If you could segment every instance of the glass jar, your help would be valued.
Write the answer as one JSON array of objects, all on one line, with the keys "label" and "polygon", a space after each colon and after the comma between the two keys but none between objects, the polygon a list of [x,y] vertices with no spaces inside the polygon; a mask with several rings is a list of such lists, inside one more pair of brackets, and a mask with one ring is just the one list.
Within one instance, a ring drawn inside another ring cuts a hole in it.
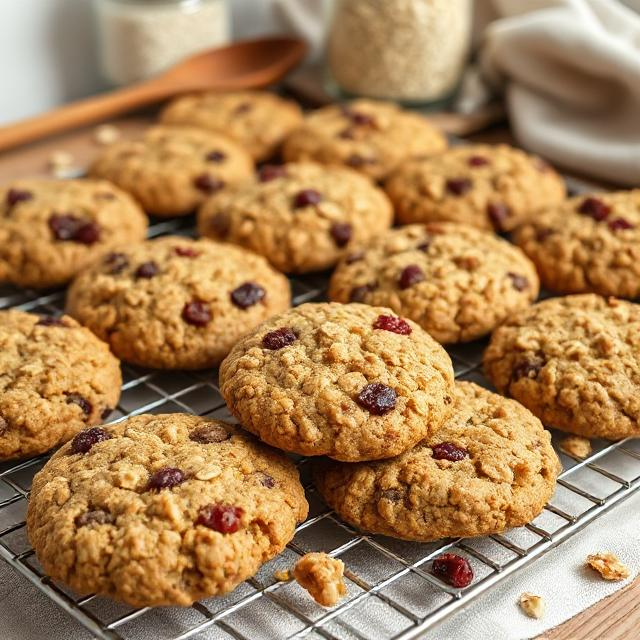
[{"label": "glass jar", "polygon": [[102,71],[108,81],[117,86],[146,79],[164,70],[185,57],[202,50],[227,44],[230,38],[230,22],[226,0],[97,0]]},{"label": "glass jar", "polygon": [[472,8],[470,0],[335,0],[328,24],[326,62],[330,80],[347,95],[396,100],[408,103],[425,103],[442,101],[455,91],[468,56],[471,36]]}]

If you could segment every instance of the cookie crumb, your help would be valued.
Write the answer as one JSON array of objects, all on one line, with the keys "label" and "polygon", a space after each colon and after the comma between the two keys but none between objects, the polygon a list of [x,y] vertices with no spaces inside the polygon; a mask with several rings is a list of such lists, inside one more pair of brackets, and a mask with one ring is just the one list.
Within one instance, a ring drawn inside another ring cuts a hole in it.
[{"label": "cookie crumb", "polygon": [[307,590],[317,603],[327,607],[334,606],[347,592],[346,586],[343,579],[344,569],[344,564],[341,560],[333,558],[324,553],[307,553],[298,560],[294,568],[294,576],[296,580],[303,588]]},{"label": "cookie crumb", "polygon": [[519,601],[519,605],[520,607],[526,615],[532,618],[539,619],[544,615],[545,604],[542,597],[531,593],[526,592],[521,594]]},{"label": "cookie crumb", "polygon": [[105,124],[95,128],[94,133],[94,138],[95,142],[101,145],[108,145],[112,144],[120,139],[121,135],[120,129],[113,125]]},{"label": "cookie crumb", "polygon": [[583,459],[589,456],[592,452],[592,448],[590,440],[581,436],[572,435],[563,439],[559,444],[561,451],[577,458]]},{"label": "cookie crumb", "polygon": [[291,576],[290,571],[288,570],[279,570],[274,572],[274,579],[280,582],[286,582],[290,580]]},{"label": "cookie crumb", "polygon": [[71,153],[61,150],[52,152],[48,159],[48,165],[52,174],[56,177],[64,177],[68,175],[72,172],[74,163],[74,157]]},{"label": "cookie crumb", "polygon": [[606,580],[622,580],[628,578],[630,574],[630,570],[619,560],[615,554],[609,552],[605,552],[587,556],[587,562],[588,566],[597,571]]}]

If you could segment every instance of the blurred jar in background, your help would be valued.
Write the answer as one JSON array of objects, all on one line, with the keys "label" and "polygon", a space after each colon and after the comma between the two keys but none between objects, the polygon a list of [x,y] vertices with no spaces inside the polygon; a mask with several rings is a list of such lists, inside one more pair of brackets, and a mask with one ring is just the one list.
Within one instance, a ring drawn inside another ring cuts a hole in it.
[{"label": "blurred jar in background", "polygon": [[329,21],[326,58],[330,81],[347,94],[402,101],[408,103],[440,102],[450,96],[456,89],[469,53],[472,21],[472,9],[470,0],[335,0]]},{"label": "blurred jar in background", "polygon": [[120,85],[146,79],[162,71],[178,61],[196,52],[228,43],[230,38],[230,22],[226,0],[97,0],[102,73],[111,84]]}]

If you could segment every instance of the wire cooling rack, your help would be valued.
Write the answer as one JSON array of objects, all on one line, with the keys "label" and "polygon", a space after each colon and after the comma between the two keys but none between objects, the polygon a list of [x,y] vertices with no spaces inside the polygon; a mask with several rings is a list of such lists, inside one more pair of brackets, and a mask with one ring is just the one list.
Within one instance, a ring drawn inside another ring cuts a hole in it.
[{"label": "wire cooling rack", "polygon": [[[106,640],[151,640],[221,639],[264,640],[291,638],[363,640],[412,639],[574,534],[640,488],[640,440],[619,442],[593,441],[594,452],[588,459],[578,460],[559,452],[564,468],[553,499],[532,523],[499,535],[419,544],[362,534],[340,521],[320,500],[311,485],[305,460],[298,463],[311,508],[308,520],[298,527],[295,537],[282,554],[262,567],[258,574],[226,596],[204,600],[188,608],[133,608],[95,595],[81,596],[45,576],[26,538],[25,515],[32,476],[46,463],[47,455],[25,461],[0,464],[0,556],[98,638]],[[161,372],[123,365],[124,384],[121,399],[112,420],[142,413],[184,412],[231,420],[219,390],[216,372]],[[309,551],[324,551],[345,561],[348,594],[333,610],[320,607],[294,582],[277,582],[274,572],[291,568],[298,557]],[[35,312],[56,313],[64,309],[64,290],[45,293],[0,287],[0,309],[15,307]],[[468,559],[476,575],[471,585],[463,589],[451,588],[430,574],[431,559],[448,549]],[[492,388],[480,370],[484,341],[449,349],[457,377]],[[324,300],[327,274],[292,278],[294,304]],[[169,233],[190,234],[190,220],[152,224],[151,236]],[[554,433],[554,445],[562,437]]]}]

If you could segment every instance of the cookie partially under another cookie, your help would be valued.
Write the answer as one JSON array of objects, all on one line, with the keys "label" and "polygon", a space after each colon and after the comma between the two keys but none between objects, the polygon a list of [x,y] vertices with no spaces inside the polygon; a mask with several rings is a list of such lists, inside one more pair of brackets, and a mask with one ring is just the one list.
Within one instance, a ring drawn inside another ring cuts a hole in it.
[{"label": "cookie partially under another cookie", "polygon": [[459,222],[485,229],[508,232],[524,221],[531,220],[539,209],[561,203],[566,194],[566,188],[560,175],[540,159],[507,145],[465,145],[448,150],[433,157],[405,162],[388,179],[384,186],[395,207],[397,220],[402,224],[421,222],[444,221]]},{"label": "cookie partially under another cookie", "polygon": [[153,368],[182,369],[198,369],[218,365],[238,338],[271,316],[288,308],[291,302],[289,281],[270,267],[264,258],[240,248],[209,241],[169,236],[131,246],[124,246],[109,254],[78,277],[69,289],[67,303],[68,312],[110,344],[114,352],[125,361]]},{"label": "cookie partially under another cookie", "polygon": [[484,356],[484,370],[500,392],[511,396],[527,407],[548,426],[588,437],[615,439],[640,435],[640,305],[612,298],[606,299],[592,293],[545,300],[509,318],[494,332]]},{"label": "cookie partially under another cookie", "polygon": [[581,293],[588,292],[634,299],[640,296],[640,189],[613,193],[600,193],[577,196],[537,214],[535,218],[515,231],[514,240],[535,263],[546,288],[563,293]]},{"label": "cookie partially under another cookie", "polygon": [[221,366],[219,374],[221,392],[230,410],[246,428],[268,443],[288,451],[310,456],[325,455],[342,460],[351,461],[391,457],[404,451],[429,434],[436,432],[450,412],[453,377],[451,360],[442,347],[412,321],[397,317],[390,309],[356,304],[308,303],[274,317],[238,341]]},{"label": "cookie partially under another cookie", "polygon": [[403,161],[409,158],[437,154],[448,147],[446,137],[418,113],[402,109],[393,103],[363,99],[359,99],[340,105],[336,104],[327,106],[309,113],[302,124],[287,137],[283,149],[283,157],[289,162],[312,161],[328,165],[344,165],[377,180],[383,179]]},{"label": "cookie partially under another cookie", "polygon": [[159,125],[148,129],[140,140],[122,141],[110,145],[98,156],[89,169],[91,176],[106,178],[134,196],[148,213],[166,217],[187,215],[192,212],[210,195],[228,186],[250,179],[253,173],[253,162],[245,150],[225,136],[198,128]]},{"label": "cookie partially under another cookie", "polygon": [[551,438],[538,419],[518,403],[490,392],[472,383],[456,383],[452,413],[439,430],[402,455],[388,460],[347,464],[324,459],[314,463],[315,484],[324,500],[347,522],[364,531],[410,540],[427,541],[448,537],[466,537],[492,534],[527,523],[536,517],[554,491],[560,463],[551,445]]},{"label": "cookie partially under another cookie", "polygon": [[410,225],[386,231],[367,244],[355,249],[343,259],[334,272],[329,286],[329,299],[340,302],[358,302],[389,307],[399,314],[416,322],[441,343],[465,342],[485,335],[512,313],[528,306],[538,296],[539,284],[535,267],[519,249],[491,233],[466,225],[451,223],[430,223],[426,225]]},{"label": "cookie partially under another cookie", "polygon": [[286,136],[302,122],[302,112],[297,103],[282,98],[273,93],[264,91],[240,91],[222,93],[210,92],[181,96],[172,101],[162,112],[160,118],[163,123],[194,126],[226,135],[246,149],[256,161],[266,160],[273,156]]},{"label": "cookie partially under another cookie", "polygon": [[261,565],[279,553],[292,538],[297,524],[306,518],[308,508],[295,466],[283,455],[224,423],[186,414],[136,416],[106,428],[95,428],[82,432],[55,454],[33,480],[26,523],[29,539],[46,574],[83,594],[93,592],[121,600],[133,606],[188,605],[199,599],[224,594],[257,572]]},{"label": "cookie partially under another cookie", "polygon": [[0,460],[41,454],[66,441],[87,426],[98,424],[109,415],[118,402],[122,379],[118,360],[110,353],[107,345],[70,317],[41,316],[16,310],[0,311]]},{"label": "cookie partially under another cookie", "polygon": [[130,196],[108,182],[100,180],[66,180],[22,179],[0,187],[0,280],[26,287],[42,288],[65,284],[90,263],[116,245],[142,241],[146,235],[147,219],[140,207]]},{"label": "cookie partially under another cookie", "polygon": [[281,272],[302,273],[332,267],[353,245],[367,241],[389,228],[393,217],[391,205],[384,193],[363,176],[342,167],[327,167],[311,163],[293,163],[282,166],[265,166],[259,172],[257,181],[251,184],[246,183],[210,198],[201,208],[198,215],[198,230],[201,235],[241,245],[263,255]]}]

